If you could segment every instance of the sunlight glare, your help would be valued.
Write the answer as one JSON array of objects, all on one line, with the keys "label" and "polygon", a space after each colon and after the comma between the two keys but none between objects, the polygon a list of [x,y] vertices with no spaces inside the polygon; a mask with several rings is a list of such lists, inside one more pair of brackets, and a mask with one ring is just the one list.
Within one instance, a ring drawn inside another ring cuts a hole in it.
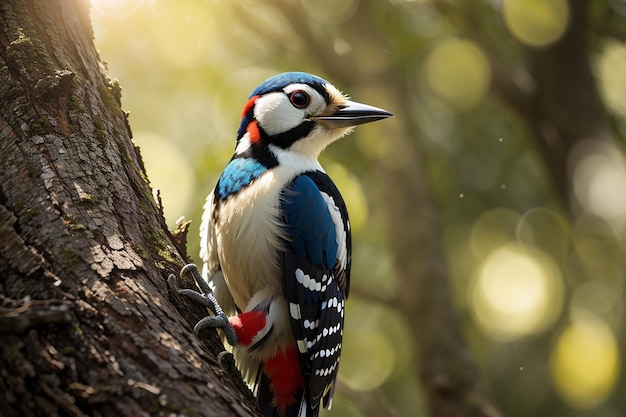
[{"label": "sunlight glare", "polygon": [[91,3],[95,11],[105,16],[119,19],[127,17],[137,11],[143,4],[146,0],[91,0]]},{"label": "sunlight glare", "polygon": [[[212,52],[212,48],[216,39],[216,16],[211,11],[210,5],[190,0],[167,2],[160,8],[159,20],[155,17],[153,21],[154,29],[151,35],[154,37],[154,45],[162,60],[166,65],[178,68],[193,68],[199,66],[216,57]],[[163,16],[167,16],[168,28],[159,27]]]}]

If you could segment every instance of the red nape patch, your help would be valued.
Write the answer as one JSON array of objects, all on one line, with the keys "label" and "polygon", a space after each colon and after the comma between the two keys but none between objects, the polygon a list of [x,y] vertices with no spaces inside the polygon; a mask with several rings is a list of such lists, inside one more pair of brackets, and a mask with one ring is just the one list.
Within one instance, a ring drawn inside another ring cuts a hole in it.
[{"label": "red nape patch", "polygon": [[259,142],[261,138],[260,133],[257,122],[256,120],[249,123],[246,130],[249,136],[249,138],[251,143],[255,143]]},{"label": "red nape patch", "polygon": [[304,380],[301,370],[297,352],[294,347],[285,351],[279,351],[276,356],[264,363],[263,367],[263,371],[270,381],[271,389],[273,393],[273,406],[278,408],[280,415],[284,416],[287,408],[296,401],[295,395],[298,390],[304,387]]},{"label": "red nape patch", "polygon": [[245,346],[249,345],[256,334],[266,326],[266,313],[263,311],[251,311],[230,317],[229,322],[234,329],[237,335],[238,343]]},{"label": "red nape patch", "polygon": [[256,100],[256,99],[260,96],[256,95],[250,98],[244,107],[243,112],[242,110],[241,118],[243,118],[250,110],[253,107]]}]

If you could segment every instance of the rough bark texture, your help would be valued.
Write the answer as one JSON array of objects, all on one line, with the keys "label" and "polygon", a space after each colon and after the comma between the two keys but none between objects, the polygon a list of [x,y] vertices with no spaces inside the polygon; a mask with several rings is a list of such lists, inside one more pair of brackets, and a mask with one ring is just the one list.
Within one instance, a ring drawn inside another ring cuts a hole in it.
[{"label": "rough bark texture", "polygon": [[[209,416],[254,415],[254,405],[237,389],[213,355],[222,349],[215,332],[206,332],[201,342],[193,335],[190,325],[205,314],[200,308],[185,304],[167,288],[166,275],[177,272],[183,264],[150,191],[138,150],[133,146],[126,118],[120,106],[120,87],[108,80],[94,48],[87,0],[2,0],[0,6],[0,416],[53,416],[168,415],[172,413]],[[177,309],[184,312],[189,321],[182,318]]]}]

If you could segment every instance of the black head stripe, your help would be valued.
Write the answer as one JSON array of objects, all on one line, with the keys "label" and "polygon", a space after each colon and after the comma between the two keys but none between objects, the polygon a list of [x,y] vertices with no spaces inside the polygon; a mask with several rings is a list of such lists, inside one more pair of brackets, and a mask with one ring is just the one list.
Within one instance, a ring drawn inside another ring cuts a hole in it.
[{"label": "black head stripe", "polygon": [[322,96],[327,104],[330,104],[331,100],[331,98],[324,84],[316,83],[314,83],[310,85],[313,88]]},{"label": "black head stripe", "polygon": [[308,136],[315,126],[315,122],[307,120],[299,125],[285,132],[272,136],[270,136],[259,126],[262,138],[267,143],[273,144],[281,148],[286,149],[298,140]]},{"label": "black head stripe", "polygon": [[274,155],[268,151],[268,149],[262,146],[253,145],[241,153],[234,156],[233,159],[240,158],[249,158],[253,159],[257,161],[263,165],[268,169],[278,166],[278,161]]}]

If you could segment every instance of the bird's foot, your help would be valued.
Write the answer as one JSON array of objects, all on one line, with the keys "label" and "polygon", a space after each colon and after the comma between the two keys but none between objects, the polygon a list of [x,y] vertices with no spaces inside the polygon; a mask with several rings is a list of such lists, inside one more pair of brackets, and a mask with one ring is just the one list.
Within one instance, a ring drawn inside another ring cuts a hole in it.
[{"label": "bird's foot", "polygon": [[215,298],[212,290],[208,284],[201,276],[195,264],[187,264],[181,270],[179,274],[181,278],[186,274],[191,274],[202,292],[200,292],[190,289],[180,289],[175,275],[171,274],[168,278],[168,284],[172,290],[209,309],[215,315],[202,318],[194,327],[194,332],[197,336],[203,328],[218,328],[222,329],[228,343],[232,346],[237,346],[237,335],[220,305]]}]

